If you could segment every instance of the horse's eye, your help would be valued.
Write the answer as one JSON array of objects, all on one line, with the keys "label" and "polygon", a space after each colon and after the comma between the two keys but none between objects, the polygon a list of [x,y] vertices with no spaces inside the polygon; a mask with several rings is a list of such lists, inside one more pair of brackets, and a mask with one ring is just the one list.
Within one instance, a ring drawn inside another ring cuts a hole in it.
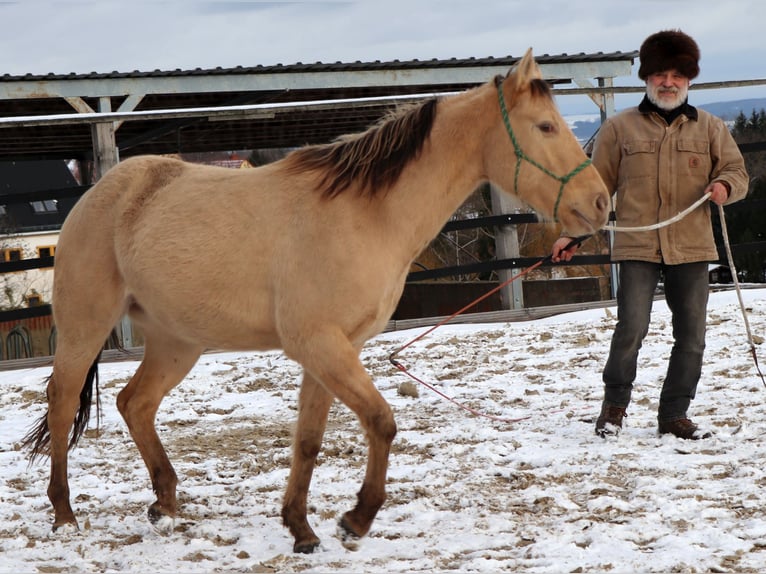
[{"label": "horse's eye", "polygon": [[545,134],[552,134],[556,132],[556,127],[554,123],[550,122],[544,122],[538,125],[538,126],[541,132]]}]

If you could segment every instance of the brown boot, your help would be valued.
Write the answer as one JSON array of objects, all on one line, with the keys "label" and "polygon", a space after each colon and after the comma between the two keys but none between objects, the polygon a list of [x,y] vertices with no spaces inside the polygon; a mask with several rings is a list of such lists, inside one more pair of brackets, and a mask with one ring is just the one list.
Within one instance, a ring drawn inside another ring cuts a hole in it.
[{"label": "brown boot", "polygon": [[595,433],[604,439],[608,436],[614,436],[618,435],[622,428],[622,419],[627,416],[626,408],[604,403],[603,402],[601,412],[596,422]]},{"label": "brown boot", "polygon": [[659,421],[658,429],[660,435],[667,434],[672,434],[679,438],[689,440],[696,440],[710,438],[713,432],[700,430],[698,426],[686,417],[668,421]]}]

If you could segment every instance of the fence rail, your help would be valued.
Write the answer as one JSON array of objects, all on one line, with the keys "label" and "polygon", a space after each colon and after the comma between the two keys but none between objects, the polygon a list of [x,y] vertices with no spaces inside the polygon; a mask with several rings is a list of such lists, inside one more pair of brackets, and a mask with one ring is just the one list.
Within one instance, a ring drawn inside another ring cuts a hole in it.
[{"label": "fence rail", "polygon": [[[540,257],[520,257],[516,258],[502,259],[411,272],[407,277],[407,282],[413,282],[469,274],[484,273],[494,271],[527,267],[537,262]],[[542,222],[535,214],[524,213],[489,216],[449,222],[442,230],[443,233],[458,230],[465,230],[477,228],[536,223]],[[55,256],[37,258],[30,258],[0,263],[0,274],[19,271],[53,267]],[[571,261],[558,263],[548,262],[542,266],[594,265],[611,263],[609,255],[575,255]],[[748,253],[766,251],[766,240],[731,245],[733,255]],[[725,208],[756,210],[766,208],[766,200],[744,200]],[[727,265],[727,257],[723,245],[718,245],[719,264]]]}]

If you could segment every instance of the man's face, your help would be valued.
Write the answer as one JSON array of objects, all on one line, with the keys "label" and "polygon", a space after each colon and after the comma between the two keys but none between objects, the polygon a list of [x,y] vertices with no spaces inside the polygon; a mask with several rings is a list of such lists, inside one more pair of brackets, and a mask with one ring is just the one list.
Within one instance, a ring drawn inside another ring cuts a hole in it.
[{"label": "man's face", "polygon": [[648,99],[659,108],[665,110],[673,110],[682,104],[687,98],[690,82],[688,78],[674,69],[650,74],[646,81]]}]

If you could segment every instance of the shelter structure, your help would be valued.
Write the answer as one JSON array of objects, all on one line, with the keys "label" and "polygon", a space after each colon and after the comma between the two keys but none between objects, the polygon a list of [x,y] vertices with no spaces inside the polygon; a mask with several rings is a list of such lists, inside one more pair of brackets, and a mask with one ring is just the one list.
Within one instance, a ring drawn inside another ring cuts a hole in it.
[{"label": "shelter structure", "polygon": [[[326,142],[342,134],[362,131],[400,100],[459,91],[484,83],[494,75],[506,73],[521,58],[511,56],[463,59],[303,64],[144,72],[0,76],[0,160],[59,159],[94,160],[98,167],[97,175],[126,156],[150,153],[164,154],[249,149],[291,148],[306,144]],[[631,75],[632,65],[639,52],[613,53],[542,55],[536,57],[545,79],[553,85],[555,94],[566,92],[565,86],[594,91],[591,97],[604,116],[614,112],[613,79]]]}]

